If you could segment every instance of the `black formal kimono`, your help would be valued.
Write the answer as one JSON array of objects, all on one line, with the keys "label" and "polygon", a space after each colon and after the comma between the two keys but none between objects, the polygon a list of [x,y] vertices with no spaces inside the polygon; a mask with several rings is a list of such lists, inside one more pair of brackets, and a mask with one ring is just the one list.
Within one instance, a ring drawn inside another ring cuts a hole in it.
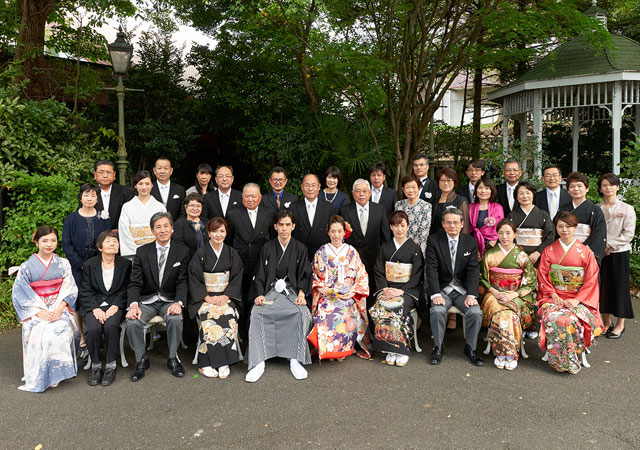
[{"label": "black formal kimono", "polygon": [[[572,209],[572,200],[568,192],[564,188],[559,188],[560,194],[559,203],[557,211],[566,211]],[[549,214],[549,207],[547,194],[547,190],[546,188],[536,193],[534,204],[541,209]],[[553,217],[550,218],[553,220]]]},{"label": "black formal kimono", "polygon": [[[189,292],[188,309],[190,317],[197,317],[199,322],[198,368],[210,367],[217,368],[236,363],[242,359],[238,336],[238,328],[239,312],[242,307],[242,294],[241,289],[243,270],[243,263],[238,253],[232,248],[223,243],[219,259],[209,242],[203,247],[197,250],[189,265]],[[226,295],[229,299],[228,303],[221,306],[205,302],[204,299],[207,295],[214,296]]]},{"label": "black formal kimono", "polygon": [[[135,190],[127,186],[123,186],[116,183],[112,184],[110,189],[108,214],[111,225],[111,229],[117,229],[122,208],[124,204],[132,199],[136,194]],[[98,201],[95,206],[95,209],[99,212],[103,211],[104,207],[102,199],[101,190],[98,196]]]},{"label": "black formal kimono", "polygon": [[[201,220],[198,223],[200,229],[196,231],[194,224],[188,221],[186,217],[182,217],[174,222],[174,228],[172,240],[177,243],[182,244],[189,248],[190,257],[192,257],[198,249],[206,245],[210,241],[205,222]],[[198,240],[198,233],[202,237]]]},{"label": "black formal kimono", "polygon": [[464,217],[462,233],[467,234],[469,229],[469,205],[466,199],[462,196],[451,191],[448,198],[448,201],[444,203],[440,203],[439,198],[432,202],[432,211],[430,235],[437,233],[439,231],[443,230],[442,221],[445,210],[449,207],[454,207],[462,211]]},{"label": "black formal kimono", "polygon": [[[253,289],[257,296],[265,296],[266,300],[265,304],[260,306],[255,305],[252,310],[249,333],[248,364],[249,371],[265,360],[275,357],[298,360],[302,364],[311,364],[309,348],[306,338],[311,328],[311,315],[308,306],[295,304],[295,300],[300,290],[309,294],[311,287],[312,270],[305,245],[291,238],[284,252],[278,238],[266,242],[261,251]],[[280,284],[284,284],[285,288],[279,291]],[[277,287],[276,280],[282,280]]]},{"label": "black formal kimono", "polygon": [[[507,218],[514,221],[518,229],[518,233],[516,239],[516,244],[520,246],[529,255],[537,251],[541,255],[543,250],[555,241],[555,228],[549,214],[541,209],[534,205],[527,216],[519,204],[515,204],[513,210]],[[537,267],[539,260],[534,264]]]},{"label": "black formal kimono", "polygon": [[291,237],[307,246],[309,262],[311,262],[317,250],[323,245],[329,242],[327,226],[332,214],[331,204],[317,197],[317,201],[313,224],[310,224],[305,199],[303,198],[291,204],[290,209],[296,220],[296,225]]},{"label": "black formal kimono", "polygon": [[585,199],[581,204],[574,208],[573,201],[567,210],[573,213],[578,220],[579,224],[575,233],[575,237],[590,248],[596,257],[599,264],[602,258],[605,254],[607,231],[606,226],[606,221],[602,210],[589,199]]},{"label": "black formal kimono", "polygon": [[242,196],[241,192],[231,188],[229,192],[229,200],[227,206],[226,214],[223,213],[222,206],[220,202],[219,193],[218,189],[209,192],[204,196],[205,202],[201,216],[205,222],[213,218],[218,217],[227,218],[230,210],[242,206]]},{"label": "black formal kimono", "polygon": [[155,199],[164,204],[167,210],[171,214],[174,221],[180,217],[185,215],[184,201],[185,195],[185,188],[182,186],[172,181],[170,183],[169,192],[166,204],[164,203],[158,186],[158,182],[154,181],[151,194]]},{"label": "black formal kimono", "polygon": [[261,205],[266,206],[278,212],[281,209],[288,209],[292,203],[299,200],[298,196],[292,193],[285,191],[282,192],[280,196],[280,206],[278,206],[275,195],[274,191],[269,191],[262,196]]}]

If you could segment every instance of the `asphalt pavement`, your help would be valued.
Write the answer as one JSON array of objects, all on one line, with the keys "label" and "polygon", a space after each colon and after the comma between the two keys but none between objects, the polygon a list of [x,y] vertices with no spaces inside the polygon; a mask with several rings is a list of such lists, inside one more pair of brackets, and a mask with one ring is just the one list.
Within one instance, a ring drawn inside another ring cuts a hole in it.
[{"label": "asphalt pavement", "polygon": [[[287,360],[269,360],[263,377],[256,384],[245,383],[246,364],[233,365],[228,380],[208,379],[199,375],[191,362],[193,349],[179,352],[187,372],[183,379],[175,379],[166,368],[166,341],[157,341],[145,379],[135,383],[128,380],[133,364],[125,369],[119,366],[116,382],[108,387],[87,386],[88,372],[81,370],[78,376],[40,394],[18,391],[23,370],[19,328],[0,335],[0,401],[2,418],[0,422],[0,448],[13,449],[233,449],[490,449],[640,449],[640,328],[637,320],[627,320],[627,330],[619,341],[600,338],[589,357],[591,367],[574,376],[556,372],[543,362],[536,341],[527,340],[528,359],[522,359],[514,372],[495,369],[492,357],[485,356],[485,367],[473,367],[464,356],[462,330],[445,337],[445,354],[441,366],[431,366],[427,361],[432,346],[428,328],[423,326],[419,335],[423,353],[412,353],[408,366],[401,368],[383,365],[380,353],[368,362],[353,356],[342,362],[312,362],[307,380],[296,381],[290,373]],[[635,301],[636,311],[640,311],[640,302]],[[134,356],[128,350],[130,364]]]}]

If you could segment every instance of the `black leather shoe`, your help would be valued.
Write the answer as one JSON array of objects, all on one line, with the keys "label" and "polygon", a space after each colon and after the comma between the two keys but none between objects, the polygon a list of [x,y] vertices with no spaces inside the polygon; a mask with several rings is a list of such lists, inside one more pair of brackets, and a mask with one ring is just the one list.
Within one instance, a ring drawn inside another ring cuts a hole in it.
[{"label": "black leather shoe", "polygon": [[612,332],[609,332],[606,336],[606,338],[611,339],[619,339],[625,331],[625,329],[619,332],[621,333],[616,334]]},{"label": "black leather shoe", "polygon": [[107,386],[111,384],[112,384],[115,379],[116,375],[116,368],[106,368],[103,375],[102,380],[101,382],[102,386]]},{"label": "black leather shoe", "polygon": [[169,358],[167,364],[168,369],[170,369],[172,375],[176,377],[183,377],[185,373],[184,368],[177,358]]},{"label": "black leather shoe", "polygon": [[475,350],[472,350],[469,346],[465,344],[464,350],[464,354],[468,357],[471,363],[477,366],[483,366],[483,361],[481,357],[477,354]]},{"label": "black leather shoe", "polygon": [[145,374],[145,370],[149,368],[150,366],[149,359],[147,358],[142,358],[137,364],[131,376],[131,380],[135,382],[143,378]]},{"label": "black leather shoe", "polygon": [[443,354],[444,352],[442,347],[437,347],[437,346],[433,348],[431,355],[431,361],[430,359],[431,364],[436,365],[440,364],[442,360]]},{"label": "black leather shoe", "polygon": [[96,367],[98,368],[91,368],[91,372],[89,377],[88,380],[88,384],[91,386],[95,386],[99,384],[102,376],[102,371],[101,367]]}]

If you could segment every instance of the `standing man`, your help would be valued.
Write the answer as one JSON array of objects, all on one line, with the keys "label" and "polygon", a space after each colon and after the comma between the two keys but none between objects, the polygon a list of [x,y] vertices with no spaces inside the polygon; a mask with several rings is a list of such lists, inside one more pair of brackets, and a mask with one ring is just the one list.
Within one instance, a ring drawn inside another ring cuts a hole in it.
[{"label": "standing man", "polygon": [[420,198],[432,204],[438,201],[441,195],[440,191],[436,182],[428,177],[429,165],[428,157],[424,154],[417,154],[413,159],[413,175],[420,181],[420,189],[419,198]]},{"label": "standing man", "polygon": [[248,317],[250,313],[252,300],[255,296],[250,293],[250,285],[256,271],[261,249],[265,242],[275,235],[273,225],[275,210],[261,204],[261,195],[259,186],[254,183],[249,183],[244,186],[242,193],[242,207],[231,209],[228,213],[228,223],[227,244],[234,248],[239,254],[245,268],[242,281],[243,307],[241,314],[239,330],[244,341],[247,337],[248,323]]},{"label": "standing man", "polygon": [[174,220],[177,220],[178,217],[185,214],[183,203],[185,195],[185,188],[177,183],[172,183],[170,180],[173,170],[169,159],[162,157],[156,160],[153,170],[156,180],[153,185],[151,192],[152,196],[163,204]]},{"label": "standing man", "polygon": [[[371,194],[369,182],[363,179],[358,179],[354,182],[352,191],[354,202],[341,206],[340,214],[351,226],[353,231],[346,242],[357,250],[368,273],[373,274],[380,246],[391,239],[389,223],[385,208],[378,204],[370,202]],[[370,284],[373,288],[374,277],[370,276]],[[368,297],[375,301],[374,296]],[[372,288],[370,292],[375,292]]]},{"label": "standing man", "polygon": [[270,193],[265,194],[262,198],[262,204],[269,206],[272,210],[278,211],[283,208],[288,209],[293,202],[299,200],[298,196],[289,192],[285,191],[285,189],[288,179],[285,169],[279,166],[275,166],[271,171],[269,176],[269,180],[272,190]]},{"label": "standing man", "polygon": [[130,187],[114,184],[116,172],[115,164],[111,161],[107,160],[100,160],[95,163],[94,168],[94,178],[101,189],[95,208],[99,213],[102,218],[109,218],[111,223],[111,228],[117,231],[122,206],[134,197],[134,192]]},{"label": "standing man", "polygon": [[238,207],[242,204],[242,195],[239,190],[231,189],[234,179],[232,166],[218,166],[215,172],[215,180],[217,185],[217,189],[210,192],[205,195],[205,203],[202,214],[205,219],[205,221],[215,217],[221,217],[226,219],[229,210]]},{"label": "standing man", "polygon": [[430,321],[435,345],[431,355],[431,363],[435,365],[440,364],[443,356],[443,340],[445,329],[447,312],[453,304],[465,315],[465,342],[464,352],[473,365],[482,366],[483,362],[476,352],[477,338],[482,322],[482,312],[478,304],[479,271],[477,242],[472,236],[462,233],[464,214],[458,208],[447,208],[442,219],[443,230],[429,236],[426,253],[426,276],[429,281],[427,285],[428,294],[431,300]]},{"label": "standing man", "polygon": [[497,186],[497,201],[502,205],[505,217],[507,217],[512,210],[517,202],[515,195],[515,189],[517,186],[522,173],[519,162],[515,160],[507,160],[503,169],[503,174],[506,182]]},{"label": "standing man", "polygon": [[318,198],[320,187],[320,182],[318,177],[314,174],[308,174],[303,178],[301,186],[304,198],[291,204],[290,209],[294,216],[296,225],[293,231],[293,238],[302,243],[307,247],[309,260],[312,261],[316,251],[323,245],[329,241],[327,227],[331,214],[331,204]]},{"label": "standing man", "polygon": [[139,247],[133,260],[130,282],[127,294],[128,298],[128,306],[126,332],[136,357],[136,366],[131,376],[132,381],[137,381],[144,377],[145,370],[149,368],[149,359],[145,352],[144,327],[151,318],[160,315],[167,325],[167,339],[169,347],[168,368],[174,377],[184,377],[184,369],[177,357],[177,350],[182,336],[183,324],[182,310],[186,304],[188,288],[187,272],[189,261],[189,249],[185,246],[171,242],[173,230],[172,216],[164,211],[151,216],[150,225],[156,241]]},{"label": "standing man", "polygon": [[466,172],[469,181],[467,185],[459,187],[457,191],[458,194],[466,198],[469,204],[472,204],[475,200],[475,185],[485,173],[485,161],[473,159],[468,162]]},{"label": "standing man", "polygon": [[566,211],[571,210],[571,197],[567,191],[561,187],[562,176],[559,167],[555,165],[549,165],[542,170],[543,178],[546,188],[538,192],[535,198],[534,204],[548,213],[551,219],[553,220],[558,211]]},{"label": "standing man", "polygon": [[398,200],[397,192],[395,190],[388,188],[384,185],[386,178],[386,166],[381,162],[373,164],[370,168],[370,179],[372,190],[371,202],[381,205],[385,208],[387,217],[395,210],[395,204]]}]

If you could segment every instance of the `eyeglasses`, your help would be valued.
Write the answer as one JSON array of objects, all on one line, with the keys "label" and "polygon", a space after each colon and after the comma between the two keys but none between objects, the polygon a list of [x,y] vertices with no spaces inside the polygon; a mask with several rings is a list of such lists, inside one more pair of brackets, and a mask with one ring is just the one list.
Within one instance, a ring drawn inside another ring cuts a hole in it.
[{"label": "eyeglasses", "polygon": [[270,180],[274,183],[282,183],[286,181],[286,178],[271,178]]},{"label": "eyeglasses", "polygon": [[559,178],[560,175],[558,174],[546,174],[545,173],[544,178],[553,178],[551,179]]},{"label": "eyeglasses", "polygon": [[302,185],[304,188],[313,189],[319,186],[318,185],[317,183],[306,183]]},{"label": "eyeglasses", "polygon": [[197,204],[191,204],[187,205],[188,208],[197,209],[201,209],[202,207],[203,206],[199,203],[195,203]]},{"label": "eyeglasses", "polygon": [[106,175],[111,175],[115,172],[111,170],[100,170],[102,171],[97,171],[96,173],[101,176]]},{"label": "eyeglasses", "polygon": [[370,190],[366,189],[359,189],[357,190],[353,190],[353,193],[357,195],[362,194],[366,194],[370,192]]},{"label": "eyeglasses", "polygon": [[521,170],[518,168],[512,168],[506,169],[505,167],[504,172],[511,173],[518,172]]},{"label": "eyeglasses", "polygon": [[441,183],[449,184],[453,184],[454,182],[454,181],[450,179],[446,179],[442,178],[438,181]]},{"label": "eyeglasses", "polygon": [[216,178],[219,179],[229,179],[233,178],[233,175],[217,175]]}]

